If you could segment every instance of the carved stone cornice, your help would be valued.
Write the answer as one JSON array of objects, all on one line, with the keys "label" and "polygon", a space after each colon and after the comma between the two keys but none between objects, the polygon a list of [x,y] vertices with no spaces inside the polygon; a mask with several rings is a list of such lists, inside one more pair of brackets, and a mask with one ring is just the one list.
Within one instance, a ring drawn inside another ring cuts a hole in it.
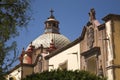
[{"label": "carved stone cornice", "polygon": [[80,54],[86,58],[90,57],[91,56],[96,55],[96,58],[99,54],[100,56],[100,47],[95,47],[91,49]]}]

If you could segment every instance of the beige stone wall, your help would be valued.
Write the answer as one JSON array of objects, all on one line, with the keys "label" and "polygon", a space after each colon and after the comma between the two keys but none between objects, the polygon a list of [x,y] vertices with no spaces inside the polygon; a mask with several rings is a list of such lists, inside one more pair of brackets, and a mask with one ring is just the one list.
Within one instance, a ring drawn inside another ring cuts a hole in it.
[{"label": "beige stone wall", "polygon": [[81,53],[85,51],[87,51],[87,42],[86,44],[87,40],[87,36],[85,31],[85,35],[84,38],[80,43],[80,47],[81,45],[80,49]]},{"label": "beige stone wall", "polygon": [[115,25],[113,32],[113,36],[114,38],[113,39],[114,43],[113,43],[115,55],[114,54],[115,59],[114,62],[117,66],[119,64],[120,66],[120,53],[119,55],[120,51],[120,20],[118,21],[114,21],[114,27]]},{"label": "beige stone wall", "polygon": [[114,70],[115,74],[115,79],[113,80],[120,80],[120,68],[117,68]]},{"label": "beige stone wall", "polygon": [[[116,66],[115,71],[115,80],[120,80],[120,20],[114,20],[113,23],[113,27],[114,25],[113,30],[113,45],[114,59],[114,65]],[[118,69],[118,67],[119,67],[119,68]]]},{"label": "beige stone wall", "polygon": [[79,70],[80,68],[80,44],[78,43],[73,46],[61,52],[54,56],[49,59],[49,71],[55,69],[57,69],[61,67],[61,65],[66,64],[67,64],[66,69],[69,70]]},{"label": "beige stone wall", "polygon": [[10,78],[13,78],[15,80],[21,80],[21,71],[22,71],[20,66],[14,70],[6,76],[6,80],[10,80]]},{"label": "beige stone wall", "polygon": [[[96,46],[100,47],[100,56],[97,58],[99,58],[99,62],[98,67],[100,68],[101,65],[103,69],[103,74],[105,77],[107,73],[106,69],[107,63],[107,40],[106,33],[106,29],[105,28],[101,30],[99,30],[97,34],[99,35],[97,37],[99,38],[97,39],[98,45]],[[104,25],[103,27],[105,27]]]},{"label": "beige stone wall", "polygon": [[31,75],[33,72],[33,67],[29,66],[22,66],[22,70],[23,70],[22,74],[22,78],[24,78],[28,75]]}]

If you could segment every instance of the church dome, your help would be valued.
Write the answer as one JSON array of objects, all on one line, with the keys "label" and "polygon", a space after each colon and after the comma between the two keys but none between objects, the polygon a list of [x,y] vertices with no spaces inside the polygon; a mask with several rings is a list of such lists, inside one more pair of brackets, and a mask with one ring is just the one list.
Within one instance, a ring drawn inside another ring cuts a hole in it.
[{"label": "church dome", "polygon": [[36,47],[34,48],[36,48],[40,47],[41,43],[45,49],[46,48],[50,47],[51,40],[52,40],[54,44],[57,49],[62,47],[70,43],[70,40],[66,37],[64,35],[60,34],[59,29],[59,21],[57,21],[53,15],[54,10],[53,12],[53,10],[49,11],[51,12],[51,14],[49,18],[45,21],[45,29],[44,33],[34,40],[32,41],[32,45]]},{"label": "church dome", "polygon": [[40,47],[41,43],[43,46],[44,47],[46,48],[50,46],[51,41],[52,39],[54,43],[56,48],[60,48],[68,44],[69,42],[70,44],[70,40],[68,38],[61,34],[51,33],[46,33],[48,34],[43,34],[41,35],[32,42],[32,45],[36,46],[34,47],[36,48]]}]

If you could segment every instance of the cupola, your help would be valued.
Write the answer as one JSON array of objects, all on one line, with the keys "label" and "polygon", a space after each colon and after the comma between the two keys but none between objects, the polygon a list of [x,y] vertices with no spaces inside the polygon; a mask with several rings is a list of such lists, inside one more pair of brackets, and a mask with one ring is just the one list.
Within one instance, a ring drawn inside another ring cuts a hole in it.
[{"label": "cupola", "polygon": [[56,20],[53,14],[54,11],[51,9],[50,11],[51,15],[50,16],[45,22],[45,33],[55,33],[59,34],[59,21]]}]

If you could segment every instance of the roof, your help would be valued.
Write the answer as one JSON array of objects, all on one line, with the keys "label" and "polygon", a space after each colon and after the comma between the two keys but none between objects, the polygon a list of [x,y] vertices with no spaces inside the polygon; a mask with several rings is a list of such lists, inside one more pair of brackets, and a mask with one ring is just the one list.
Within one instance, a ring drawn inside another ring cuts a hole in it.
[{"label": "roof", "polygon": [[7,74],[9,74],[13,72],[15,70],[23,66],[33,67],[35,65],[33,64],[19,64],[14,67],[14,68],[7,72]]},{"label": "roof", "polygon": [[48,48],[50,46],[51,40],[53,40],[56,48],[60,48],[68,44],[69,42],[70,44],[70,40],[68,38],[61,34],[51,33],[46,33],[48,34],[43,34],[39,36],[39,37],[32,41],[32,45],[36,47],[35,48],[41,47],[39,46],[42,44],[44,48]]},{"label": "roof", "polygon": [[67,49],[70,48],[70,47],[75,45],[81,41],[81,38],[80,37],[78,38],[72,42],[65,46],[52,52],[51,54],[45,57],[45,59],[48,59],[54,56]]},{"label": "roof", "polygon": [[111,19],[119,19],[120,21],[120,15],[114,14],[109,14],[103,18],[102,19],[102,20],[107,21]]}]

